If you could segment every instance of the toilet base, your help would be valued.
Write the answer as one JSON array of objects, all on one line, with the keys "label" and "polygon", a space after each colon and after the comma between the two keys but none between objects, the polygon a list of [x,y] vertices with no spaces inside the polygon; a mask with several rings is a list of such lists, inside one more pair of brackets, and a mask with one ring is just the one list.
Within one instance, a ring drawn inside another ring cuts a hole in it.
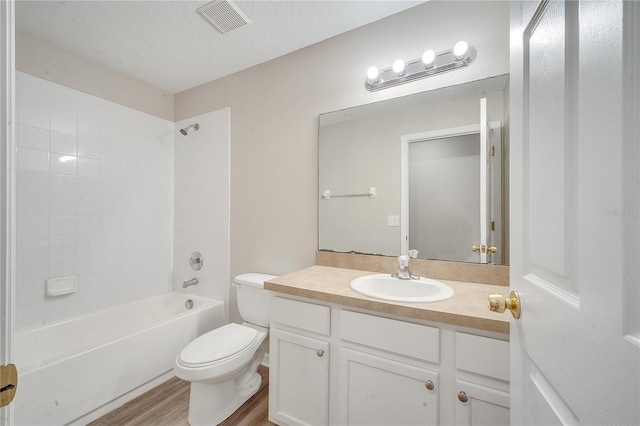
[{"label": "toilet base", "polygon": [[216,425],[224,421],[258,391],[262,382],[261,376],[256,372],[250,377],[243,375],[223,382],[209,383],[205,381],[201,382],[192,382],[190,392],[188,423],[192,426],[209,425]]}]

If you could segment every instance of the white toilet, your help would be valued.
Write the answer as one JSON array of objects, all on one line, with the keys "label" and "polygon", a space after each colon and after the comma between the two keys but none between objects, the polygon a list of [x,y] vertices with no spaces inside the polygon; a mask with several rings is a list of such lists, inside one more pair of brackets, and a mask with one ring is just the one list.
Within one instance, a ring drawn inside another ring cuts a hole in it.
[{"label": "white toilet", "polygon": [[176,376],[191,383],[188,421],[190,425],[215,425],[221,423],[259,390],[262,380],[257,370],[262,361],[266,348],[271,309],[271,293],[264,289],[264,282],[276,277],[272,275],[253,273],[237,275],[233,281],[237,289],[237,302],[240,315],[245,321],[242,325],[231,323],[204,334],[200,336],[186,346],[176,358],[174,372]]}]

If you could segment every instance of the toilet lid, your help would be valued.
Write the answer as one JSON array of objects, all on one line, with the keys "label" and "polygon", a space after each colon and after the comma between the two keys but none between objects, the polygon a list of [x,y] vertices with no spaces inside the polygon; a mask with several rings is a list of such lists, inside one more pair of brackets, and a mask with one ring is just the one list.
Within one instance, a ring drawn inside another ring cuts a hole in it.
[{"label": "toilet lid", "polygon": [[255,329],[243,326],[235,323],[231,323],[202,335],[186,346],[181,353],[179,359],[180,363],[185,366],[196,366],[211,363],[233,355],[241,351],[251,345],[257,337],[258,333]]}]

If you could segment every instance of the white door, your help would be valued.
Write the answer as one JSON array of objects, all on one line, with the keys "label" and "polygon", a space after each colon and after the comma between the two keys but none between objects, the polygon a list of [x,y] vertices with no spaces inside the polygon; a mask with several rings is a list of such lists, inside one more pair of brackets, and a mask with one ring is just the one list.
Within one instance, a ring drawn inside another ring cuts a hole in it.
[{"label": "white door", "polygon": [[[629,29],[639,24],[637,2],[607,1],[554,1],[511,3],[511,227],[512,231],[511,286],[521,294],[522,316],[511,324],[511,424],[640,424],[640,362],[638,218],[638,73],[638,32],[623,43]],[[635,82],[629,72],[631,63],[636,67]]]}]

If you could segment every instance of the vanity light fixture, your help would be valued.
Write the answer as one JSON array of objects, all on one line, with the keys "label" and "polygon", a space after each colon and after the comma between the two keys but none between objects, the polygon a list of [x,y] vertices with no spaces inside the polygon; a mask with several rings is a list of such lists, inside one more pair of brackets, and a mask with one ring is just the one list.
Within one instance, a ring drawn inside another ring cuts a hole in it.
[{"label": "vanity light fixture", "polygon": [[420,79],[451,71],[469,66],[475,59],[477,55],[476,49],[469,45],[464,41],[460,41],[451,49],[437,53],[432,50],[426,50],[420,59],[416,59],[405,63],[402,59],[395,60],[391,67],[380,69],[374,66],[370,67],[367,71],[367,78],[365,82],[366,89],[370,91],[375,91]]}]

